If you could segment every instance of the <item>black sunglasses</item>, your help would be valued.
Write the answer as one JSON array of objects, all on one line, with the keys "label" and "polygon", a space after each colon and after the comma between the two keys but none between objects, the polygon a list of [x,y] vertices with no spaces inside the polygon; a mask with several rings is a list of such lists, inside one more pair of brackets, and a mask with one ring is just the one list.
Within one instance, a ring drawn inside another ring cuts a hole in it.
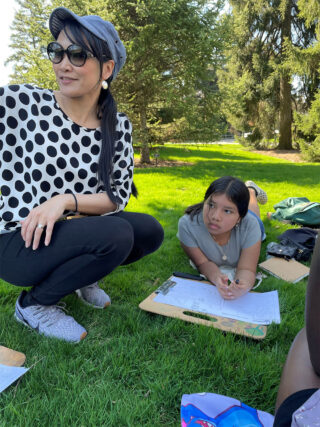
[{"label": "black sunglasses", "polygon": [[84,49],[80,46],[75,44],[71,44],[67,49],[63,49],[63,48],[59,43],[55,42],[50,42],[47,47],[47,53],[50,60],[55,64],[59,64],[63,60],[65,52],[71,64],[77,67],[83,66],[88,58],[93,58],[94,56],[92,53]]}]

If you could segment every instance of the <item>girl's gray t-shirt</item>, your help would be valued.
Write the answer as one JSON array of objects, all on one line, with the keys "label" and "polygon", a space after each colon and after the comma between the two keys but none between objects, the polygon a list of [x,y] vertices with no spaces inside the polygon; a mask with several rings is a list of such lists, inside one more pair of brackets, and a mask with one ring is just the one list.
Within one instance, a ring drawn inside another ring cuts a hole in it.
[{"label": "girl's gray t-shirt", "polygon": [[[249,212],[241,221],[238,227],[232,229],[230,238],[227,244],[219,248],[218,245],[210,234],[203,221],[202,211],[194,217],[192,221],[190,215],[186,214],[179,219],[177,237],[185,246],[192,247],[198,247],[206,256],[210,260],[219,266],[226,265],[232,267],[236,267],[238,263],[242,249],[248,248],[261,240],[261,230],[257,218]],[[226,261],[222,259],[223,253],[228,257]]]}]

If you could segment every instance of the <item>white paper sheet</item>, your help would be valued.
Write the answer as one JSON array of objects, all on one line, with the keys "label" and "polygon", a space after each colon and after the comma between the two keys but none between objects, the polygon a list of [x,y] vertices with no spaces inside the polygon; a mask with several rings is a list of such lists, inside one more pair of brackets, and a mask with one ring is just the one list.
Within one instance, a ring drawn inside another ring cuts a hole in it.
[{"label": "white paper sheet", "polygon": [[24,374],[28,371],[28,368],[20,367],[8,366],[0,364],[0,393]]},{"label": "white paper sheet", "polygon": [[248,293],[236,300],[228,301],[223,299],[220,295],[215,286],[197,281],[175,277],[171,279],[175,284],[168,291],[165,295],[159,293],[154,299],[154,301],[175,306],[189,310],[193,310],[202,313],[221,316],[257,324],[267,325],[273,322],[280,323],[280,312],[279,307],[278,292],[274,291],[263,293]]}]

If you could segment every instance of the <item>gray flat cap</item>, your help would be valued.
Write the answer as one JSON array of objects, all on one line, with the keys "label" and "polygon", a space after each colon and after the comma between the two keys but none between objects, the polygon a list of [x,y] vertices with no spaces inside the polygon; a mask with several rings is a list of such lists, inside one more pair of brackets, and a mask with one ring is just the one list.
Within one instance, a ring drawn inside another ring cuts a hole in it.
[{"label": "gray flat cap", "polygon": [[115,62],[115,66],[113,72],[113,79],[115,79],[118,73],[125,63],[126,57],[126,50],[120,39],[117,31],[111,22],[105,21],[100,17],[95,15],[79,16],[68,9],[63,7],[58,7],[52,11],[49,20],[49,28],[54,38],[57,39],[64,26],[64,21],[71,19],[76,21],[95,36],[107,43],[112,58]]}]

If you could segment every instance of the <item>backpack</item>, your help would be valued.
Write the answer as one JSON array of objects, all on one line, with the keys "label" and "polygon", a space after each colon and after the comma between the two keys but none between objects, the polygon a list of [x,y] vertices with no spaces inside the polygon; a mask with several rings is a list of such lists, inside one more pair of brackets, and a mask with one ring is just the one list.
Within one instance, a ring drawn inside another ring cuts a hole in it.
[{"label": "backpack", "polygon": [[320,203],[316,202],[310,202],[307,198],[303,197],[290,197],[273,206],[276,212],[271,214],[271,218],[281,221],[288,221],[295,224],[310,226],[320,226]]},{"label": "backpack", "polygon": [[296,260],[301,261],[308,261],[312,254],[315,244],[318,233],[314,230],[307,227],[303,227],[299,229],[290,229],[278,236],[281,246],[289,248],[294,248],[295,252],[293,256]]},{"label": "backpack", "polygon": [[273,427],[274,423],[274,416],[266,412],[253,408],[238,400],[230,397],[213,393],[196,393],[192,394],[183,394],[181,401],[181,426],[187,427],[188,426],[234,426],[243,427],[247,426],[258,427]]}]

